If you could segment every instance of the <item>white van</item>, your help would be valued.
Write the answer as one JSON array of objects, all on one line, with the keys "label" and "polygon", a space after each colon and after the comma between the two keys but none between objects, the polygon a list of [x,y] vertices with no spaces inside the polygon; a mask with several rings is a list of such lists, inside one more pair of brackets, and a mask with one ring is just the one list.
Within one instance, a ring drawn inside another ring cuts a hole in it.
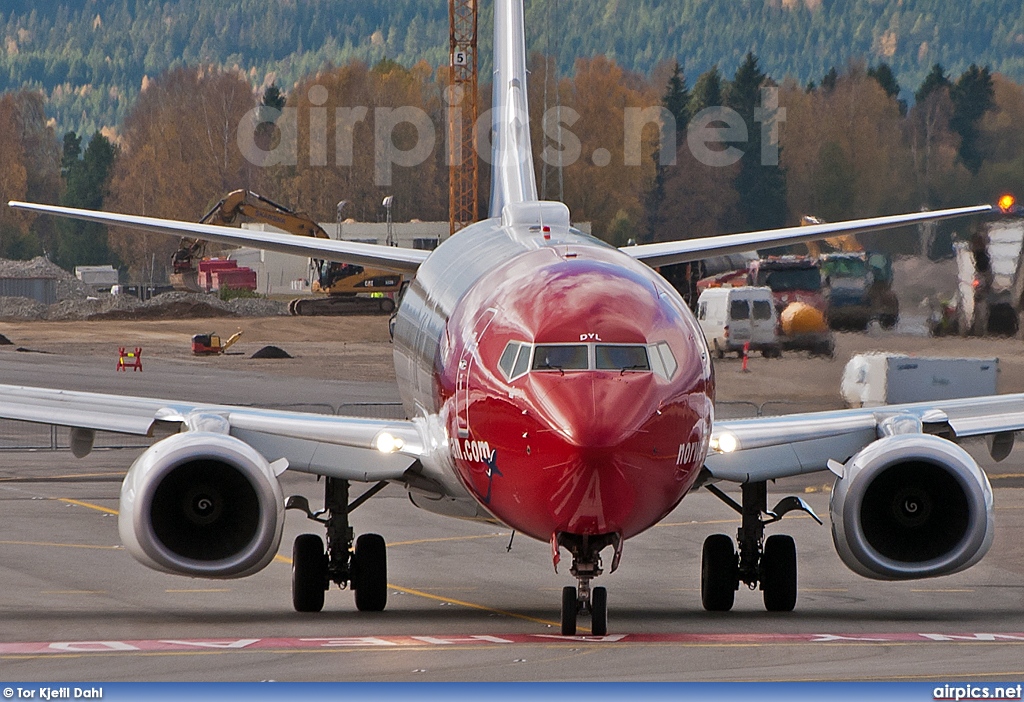
[{"label": "white van", "polygon": [[735,351],[741,357],[745,344],[749,342],[750,351],[758,350],[766,357],[777,357],[782,354],[777,329],[778,320],[770,287],[712,287],[703,291],[698,299],[697,318],[709,345],[719,359],[728,351]]}]

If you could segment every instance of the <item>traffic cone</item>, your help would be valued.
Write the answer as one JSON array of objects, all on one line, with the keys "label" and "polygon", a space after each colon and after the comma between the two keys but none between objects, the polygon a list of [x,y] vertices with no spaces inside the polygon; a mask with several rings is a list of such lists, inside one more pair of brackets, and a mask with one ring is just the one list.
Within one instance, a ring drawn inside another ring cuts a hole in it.
[{"label": "traffic cone", "polygon": [[749,372],[748,365],[749,352],[750,342],[746,341],[743,348],[742,372]]}]

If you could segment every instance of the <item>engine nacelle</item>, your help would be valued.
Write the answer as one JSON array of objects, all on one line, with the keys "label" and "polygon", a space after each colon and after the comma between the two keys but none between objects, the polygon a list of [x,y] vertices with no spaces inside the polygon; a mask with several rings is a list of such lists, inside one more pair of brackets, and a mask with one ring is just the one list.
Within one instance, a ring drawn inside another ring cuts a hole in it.
[{"label": "engine nacelle", "polygon": [[956,444],[936,436],[923,434],[899,434],[879,439],[863,449],[846,463],[842,477],[836,481],[830,501],[833,540],[843,562],[852,570],[866,577],[883,580],[903,580],[945,575],[963,570],[977,563],[989,549],[994,534],[993,495],[988,479],[970,455]]},{"label": "engine nacelle", "polygon": [[154,444],[133,463],[122,485],[120,500],[119,532],[125,547],[137,560],[154,569],[175,574],[211,578],[231,578],[248,576],[264,568],[276,555],[284,527],[284,501],[277,478],[264,457],[246,443],[225,434],[195,431],[173,435]]}]

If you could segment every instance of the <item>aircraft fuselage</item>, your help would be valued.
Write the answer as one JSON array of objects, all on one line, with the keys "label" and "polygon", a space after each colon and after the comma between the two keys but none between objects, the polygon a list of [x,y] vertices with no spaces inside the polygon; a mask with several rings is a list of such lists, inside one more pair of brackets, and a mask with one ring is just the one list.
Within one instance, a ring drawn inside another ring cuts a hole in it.
[{"label": "aircraft fuselage", "polygon": [[437,415],[444,430],[449,467],[472,497],[496,519],[529,536],[548,542],[558,534],[633,536],[661,520],[693,485],[706,454],[713,416],[714,379],[707,346],[700,328],[679,294],[652,269],[609,246],[570,227],[502,223],[495,218],[470,226],[443,243],[423,264],[401,303],[394,330],[396,372],[408,416]]}]

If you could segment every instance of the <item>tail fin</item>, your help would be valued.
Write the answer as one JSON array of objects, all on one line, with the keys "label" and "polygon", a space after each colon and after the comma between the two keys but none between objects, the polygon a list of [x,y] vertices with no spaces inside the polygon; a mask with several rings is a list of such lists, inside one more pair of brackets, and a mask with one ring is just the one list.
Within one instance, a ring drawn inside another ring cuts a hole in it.
[{"label": "tail fin", "polygon": [[504,205],[538,200],[531,144],[526,79],[525,37],[523,0],[495,0],[494,35],[494,56],[492,158],[492,176],[490,217],[500,217]]}]

